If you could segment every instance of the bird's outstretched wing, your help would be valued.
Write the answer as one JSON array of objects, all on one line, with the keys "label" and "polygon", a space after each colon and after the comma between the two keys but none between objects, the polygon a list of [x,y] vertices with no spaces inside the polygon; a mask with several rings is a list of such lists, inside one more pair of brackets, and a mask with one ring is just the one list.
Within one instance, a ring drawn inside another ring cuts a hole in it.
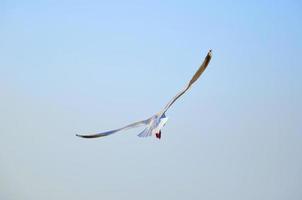
[{"label": "bird's outstretched wing", "polygon": [[111,134],[115,133],[119,131],[126,130],[132,128],[138,127],[143,125],[147,125],[150,121],[150,117],[149,119],[144,120],[133,123],[118,129],[108,131],[100,133],[84,135],[76,134],[76,136],[84,138],[95,138],[107,136]]},{"label": "bird's outstretched wing", "polygon": [[184,94],[193,84],[201,75],[204,71],[208,65],[211,59],[212,55],[212,50],[209,50],[209,51],[203,62],[190,81],[185,87],[183,90],[182,90],[171,100],[170,101],[159,114],[160,116],[164,114],[178,98]]}]

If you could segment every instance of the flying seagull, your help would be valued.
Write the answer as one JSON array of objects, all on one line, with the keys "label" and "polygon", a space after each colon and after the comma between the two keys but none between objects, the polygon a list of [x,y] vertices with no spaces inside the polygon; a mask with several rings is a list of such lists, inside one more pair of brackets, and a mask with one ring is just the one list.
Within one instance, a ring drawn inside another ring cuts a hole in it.
[{"label": "flying seagull", "polygon": [[137,136],[142,137],[146,137],[154,135],[159,139],[161,138],[161,130],[165,125],[167,123],[168,119],[165,114],[175,101],[186,92],[201,75],[204,71],[208,65],[211,59],[212,55],[212,50],[209,50],[209,51],[205,58],[203,62],[190,81],[185,87],[185,88],[178,93],[162,110],[151,117],[145,120],[139,121],[128,125],[121,128],[104,132],[93,134],[86,135],[82,135],[76,134],[76,136],[84,138],[95,138],[107,136],[115,133],[120,131],[141,126],[145,126],[145,129]]}]

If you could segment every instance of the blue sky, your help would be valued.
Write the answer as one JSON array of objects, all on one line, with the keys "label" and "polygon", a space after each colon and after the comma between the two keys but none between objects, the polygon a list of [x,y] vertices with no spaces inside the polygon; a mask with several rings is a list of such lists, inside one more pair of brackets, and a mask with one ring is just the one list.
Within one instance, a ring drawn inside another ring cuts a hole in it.
[{"label": "blue sky", "polygon": [[[0,1],[0,135],[0,198],[8,200],[29,199],[141,199],[301,199],[302,169],[302,106],[301,54],[302,50],[301,1],[255,1],[251,2],[235,1],[107,1],[4,1]],[[160,141],[154,138],[143,139],[136,137],[140,129],[132,130],[96,140],[85,140],[75,137],[74,134],[106,130],[119,127],[134,121],[144,119],[159,111],[190,79],[202,61],[209,49],[213,49],[213,58],[208,68],[192,89],[177,102],[167,114],[170,119],[162,132],[163,136]]]}]

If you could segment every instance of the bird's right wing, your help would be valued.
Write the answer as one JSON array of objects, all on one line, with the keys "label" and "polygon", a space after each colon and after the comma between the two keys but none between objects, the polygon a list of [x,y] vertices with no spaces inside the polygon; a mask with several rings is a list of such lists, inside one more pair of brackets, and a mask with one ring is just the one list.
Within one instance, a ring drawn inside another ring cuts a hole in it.
[{"label": "bird's right wing", "polygon": [[138,127],[143,125],[147,125],[150,121],[151,118],[144,120],[133,123],[118,129],[108,131],[99,133],[93,134],[84,135],[76,134],[76,136],[84,138],[95,138],[102,137],[110,135],[119,131],[126,130],[132,128]]},{"label": "bird's right wing", "polygon": [[174,102],[188,90],[193,84],[201,75],[207,67],[211,59],[212,55],[212,51],[210,50],[205,58],[203,62],[190,81],[185,87],[185,88],[178,93],[164,108],[160,113],[159,115],[163,115],[171,106]]}]

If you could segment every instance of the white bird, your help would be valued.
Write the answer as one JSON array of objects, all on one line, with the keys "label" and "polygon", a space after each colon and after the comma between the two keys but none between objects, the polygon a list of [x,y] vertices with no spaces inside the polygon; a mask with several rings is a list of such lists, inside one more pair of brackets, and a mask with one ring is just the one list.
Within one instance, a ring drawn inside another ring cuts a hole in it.
[{"label": "white bird", "polygon": [[110,135],[117,132],[124,130],[141,126],[145,125],[145,129],[137,136],[142,137],[146,137],[154,135],[159,139],[161,138],[161,130],[165,125],[167,123],[168,119],[165,114],[166,112],[177,99],[185,93],[200,76],[204,71],[208,65],[211,59],[212,55],[212,50],[209,50],[209,51],[203,62],[190,81],[185,87],[185,88],[178,93],[161,111],[149,118],[145,120],[139,121],[128,125],[121,128],[104,132],[94,134],[86,135],[81,135],[77,134],[75,135],[84,138],[96,138]]}]

